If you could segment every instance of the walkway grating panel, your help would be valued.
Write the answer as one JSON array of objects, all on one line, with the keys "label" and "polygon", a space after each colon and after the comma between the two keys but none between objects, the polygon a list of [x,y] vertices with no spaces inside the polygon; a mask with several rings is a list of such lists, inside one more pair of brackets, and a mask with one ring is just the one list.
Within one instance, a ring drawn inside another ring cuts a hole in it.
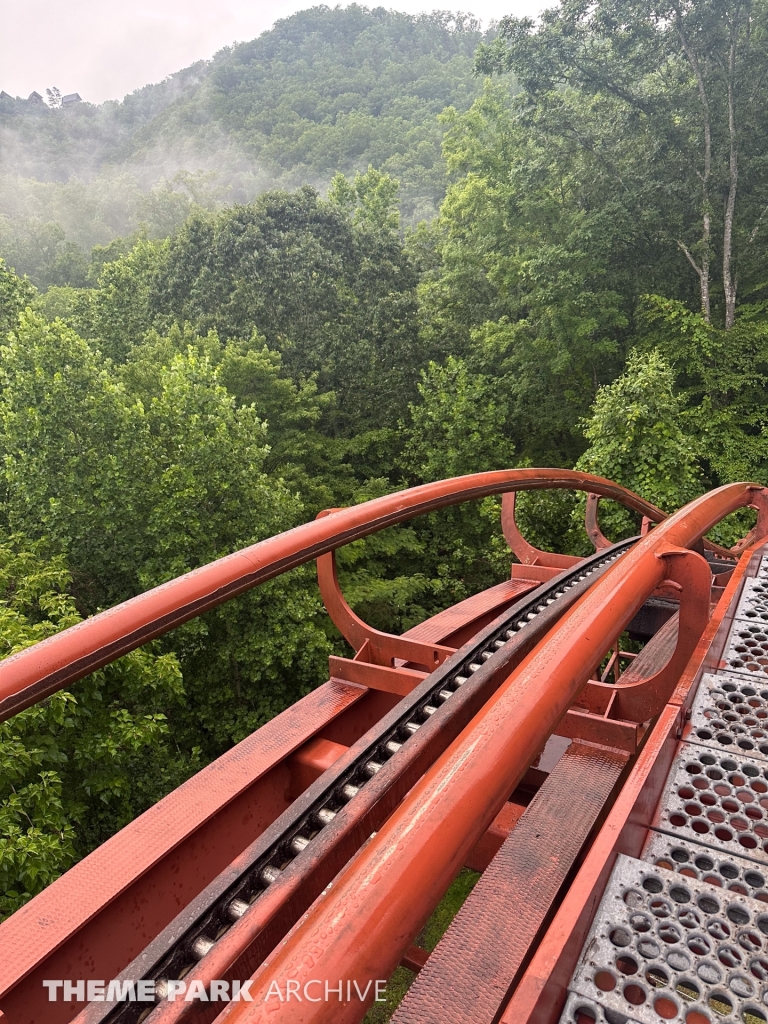
[{"label": "walkway grating panel", "polygon": [[736,620],[748,621],[758,624],[762,622],[768,623],[768,567],[758,577],[745,579],[742,592],[737,604],[734,616]]},{"label": "walkway grating panel", "polygon": [[692,742],[737,754],[746,754],[754,758],[768,760],[768,683],[759,678],[747,678],[734,672],[723,672],[716,675],[704,675],[692,707],[690,726],[686,729],[688,739]]},{"label": "walkway grating panel", "polygon": [[560,1019],[560,1024],[639,1024],[635,1020],[615,1011],[607,1010],[597,1003],[578,994],[571,992],[568,997],[564,1011]]},{"label": "walkway grating panel", "polygon": [[702,746],[684,743],[675,759],[652,828],[768,865],[768,761],[721,753]]},{"label": "walkway grating panel", "polygon": [[719,672],[702,677],[677,755],[674,761],[641,860],[619,855],[571,982],[560,1024],[657,1024],[661,1021],[698,1024],[768,1024],[768,559],[762,558],[755,577],[745,580]]},{"label": "walkway grating panel", "polygon": [[724,657],[725,666],[729,671],[741,673],[764,680],[768,679],[768,625],[744,620],[736,620]]},{"label": "walkway grating panel", "polygon": [[734,892],[724,892],[704,883],[622,855],[618,859],[570,985],[571,993],[601,1005],[607,1024],[629,1020],[644,1024],[674,1021],[684,1024],[764,1024],[768,1019],[768,906]]},{"label": "walkway grating panel", "polygon": [[656,866],[728,891],[734,892],[768,904],[768,871],[759,869],[755,862],[745,858],[722,853],[714,849],[659,832],[651,832],[642,854],[642,859]]}]

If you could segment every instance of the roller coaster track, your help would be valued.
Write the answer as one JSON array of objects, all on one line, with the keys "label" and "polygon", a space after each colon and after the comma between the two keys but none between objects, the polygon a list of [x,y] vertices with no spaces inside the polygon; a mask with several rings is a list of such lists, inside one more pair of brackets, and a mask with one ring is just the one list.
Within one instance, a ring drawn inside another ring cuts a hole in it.
[{"label": "roller coaster track", "polygon": [[[360,1022],[383,980],[401,963],[418,975],[393,1019],[400,1022],[498,1021],[585,1024],[590,1021],[765,1021],[768,1017],[768,944],[763,990],[759,972],[705,987],[656,965],[656,992],[634,956],[636,979],[626,985],[608,940],[597,970],[584,958],[601,940],[605,901],[636,866],[655,833],[668,836],[689,812],[665,810],[680,739],[706,745],[709,712],[693,704],[702,676],[729,715],[728,694],[713,677],[741,622],[743,651],[761,650],[761,623],[736,616],[759,576],[768,523],[767,491],[755,484],[732,484],[711,492],[670,516],[610,481],[566,470],[510,470],[446,480],[321,515],[318,520],[211,563],[0,662],[0,719],[10,717],[174,627],[302,563],[317,559],[320,590],[331,617],[356,654],[330,658],[330,679],[132,822],[0,925],[0,1021],[94,1024],[263,1021]],[[397,637],[374,629],[355,616],[339,589],[333,552],[349,542],[434,510],[502,493],[502,530],[516,557],[509,579]],[[513,517],[517,491],[555,487],[587,492],[587,532],[597,551],[585,559],[539,551],[522,538]],[[483,872],[475,889],[433,952],[413,944],[462,864]],[[619,501],[643,519],[639,537],[613,545],[601,533],[597,513],[600,498]],[[713,545],[705,536],[728,514],[746,506],[757,508],[757,525],[731,552]],[[768,717],[768,633],[764,661],[754,655],[750,679],[766,676],[765,715],[740,679],[740,714]],[[734,711],[711,742],[760,745],[760,718],[747,736]],[[768,860],[752,820],[728,834],[754,864]],[[620,647],[625,634],[645,644],[635,656]],[[718,842],[688,832],[688,850]],[[768,942],[768,914],[751,941]],[[110,980],[125,1000],[104,999]]]}]

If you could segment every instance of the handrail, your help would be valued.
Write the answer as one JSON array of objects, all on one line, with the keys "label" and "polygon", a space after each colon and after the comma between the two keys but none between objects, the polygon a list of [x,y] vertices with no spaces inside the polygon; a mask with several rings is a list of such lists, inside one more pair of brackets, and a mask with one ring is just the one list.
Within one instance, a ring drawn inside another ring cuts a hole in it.
[{"label": "handrail", "polygon": [[346,508],[244,548],[158,586],[123,603],[87,619],[0,662],[0,722],[179,625],[264,582],[332,550],[387,527],[445,507],[507,491],[556,488],[591,491],[616,500],[658,523],[666,514],[631,491],[604,478],[570,470],[528,468],[473,474],[410,488]]},{"label": "handrail", "polygon": [[[360,1017],[361,1003],[303,1003],[299,1009],[275,999],[265,1007],[267,995],[286,990],[287,981],[298,992],[314,979],[355,978],[360,988],[390,975],[473,847],[555,728],[611,644],[655,588],[674,573],[673,563],[682,555],[705,565],[703,558],[687,549],[729,513],[756,502],[765,509],[768,492],[756,484],[728,484],[688,504],[635,544],[580,599],[511,675],[436,763],[420,779],[384,825],[316,903],[269,960],[253,975],[252,1005],[232,1004],[225,1013],[227,1024],[255,1024],[268,1018],[274,1024],[352,1024]],[[703,595],[709,613],[709,595]]]}]

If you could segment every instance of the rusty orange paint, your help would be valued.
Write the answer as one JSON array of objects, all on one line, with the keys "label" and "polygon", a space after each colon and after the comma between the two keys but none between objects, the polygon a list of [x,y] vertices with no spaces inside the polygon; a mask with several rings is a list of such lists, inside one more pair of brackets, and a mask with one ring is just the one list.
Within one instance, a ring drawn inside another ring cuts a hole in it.
[{"label": "rusty orange paint", "polygon": [[328,682],[282,713],[143,813],[0,924],[0,1010],[9,1021],[58,1023],[70,1020],[78,1007],[62,1000],[49,1004],[42,978],[114,978],[199,892],[242,853],[287,806],[292,778],[290,758],[319,731],[366,699],[366,690],[346,683]]},{"label": "rusty orange paint", "polygon": [[757,544],[743,554],[692,656],[586,859],[505,1010],[499,1024],[549,1024],[555,1019],[564,999],[564,994],[618,853],[639,857],[657,803],[668,774],[682,727],[684,708],[691,700],[701,674],[713,666],[709,663],[713,650],[718,657],[718,637],[726,633],[743,579],[756,550]]},{"label": "rusty orange paint", "polygon": [[625,554],[579,600],[505,682],[477,716],[414,787],[390,819],[296,927],[268,963],[253,975],[253,1004],[231,1004],[217,1020],[223,1023],[354,1024],[361,1016],[359,1003],[281,1001],[276,993],[301,990],[312,979],[350,979],[362,984],[389,976],[476,843],[608,649],[651,593],[669,573],[668,554],[695,543],[727,514],[762,497],[759,486],[732,483],[699,498],[659,525]]},{"label": "rusty orange paint", "polygon": [[481,873],[486,869],[526,809],[527,804],[509,801],[503,806],[467,857],[464,866]]},{"label": "rusty orange paint", "polygon": [[419,486],[343,509],[219,559],[86,620],[0,662],[0,720],[4,720],[169,630],[272,578],[346,544],[387,527],[451,505],[511,490],[559,488],[591,491],[616,500],[658,523],[665,514],[632,492],[608,480],[575,471],[546,469],[514,469],[471,475]]}]

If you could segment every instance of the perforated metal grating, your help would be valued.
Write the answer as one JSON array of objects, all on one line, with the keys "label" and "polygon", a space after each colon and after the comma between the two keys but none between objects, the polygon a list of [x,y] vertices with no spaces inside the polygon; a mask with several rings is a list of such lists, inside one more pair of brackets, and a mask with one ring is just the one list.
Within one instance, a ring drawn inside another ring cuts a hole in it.
[{"label": "perforated metal grating", "polygon": [[651,1024],[665,1019],[686,1024],[768,1024],[768,557],[761,561],[755,578],[746,579],[721,664],[724,670],[702,678],[682,745],[674,762],[641,861],[620,856],[602,901],[570,987],[561,1024]]},{"label": "perforated metal grating", "polygon": [[692,744],[683,744],[673,764],[653,827],[659,830],[763,863],[768,863],[768,762],[742,756],[722,754],[712,749]]},{"label": "perforated metal grating", "polygon": [[765,1024],[768,1020],[768,907],[734,892],[722,892],[709,885],[624,856],[619,856],[571,983],[571,991],[603,1006],[607,1021],[611,1013],[645,1024],[673,1021],[689,1024]]},{"label": "perforated metal grating", "polygon": [[727,668],[731,671],[768,679],[768,624],[736,620],[724,657]]},{"label": "perforated metal grating", "polygon": [[754,861],[724,853],[718,850],[662,833],[651,832],[642,854],[642,859],[657,867],[676,872],[686,877],[697,879],[707,884],[746,896],[768,905],[768,870],[760,868]]},{"label": "perforated metal grating", "polygon": [[636,1021],[617,1011],[604,1008],[597,1003],[576,993],[570,993],[563,1013],[560,1019],[560,1024],[639,1024]]},{"label": "perforated metal grating", "polygon": [[734,621],[726,650],[723,658],[725,670],[742,674],[768,678],[768,568],[762,559],[757,577],[745,580],[744,587],[736,608]]},{"label": "perforated metal grating", "polygon": [[768,623],[768,568],[764,569],[761,564],[761,574],[755,578],[749,578],[745,580],[742,592],[736,607],[734,618],[743,620]]},{"label": "perforated metal grating", "polygon": [[746,754],[755,758],[768,760],[768,684],[757,678],[745,679],[743,675],[723,672],[717,675],[706,675],[702,678],[692,709],[690,725],[686,728],[686,738],[693,742],[738,754]]}]

